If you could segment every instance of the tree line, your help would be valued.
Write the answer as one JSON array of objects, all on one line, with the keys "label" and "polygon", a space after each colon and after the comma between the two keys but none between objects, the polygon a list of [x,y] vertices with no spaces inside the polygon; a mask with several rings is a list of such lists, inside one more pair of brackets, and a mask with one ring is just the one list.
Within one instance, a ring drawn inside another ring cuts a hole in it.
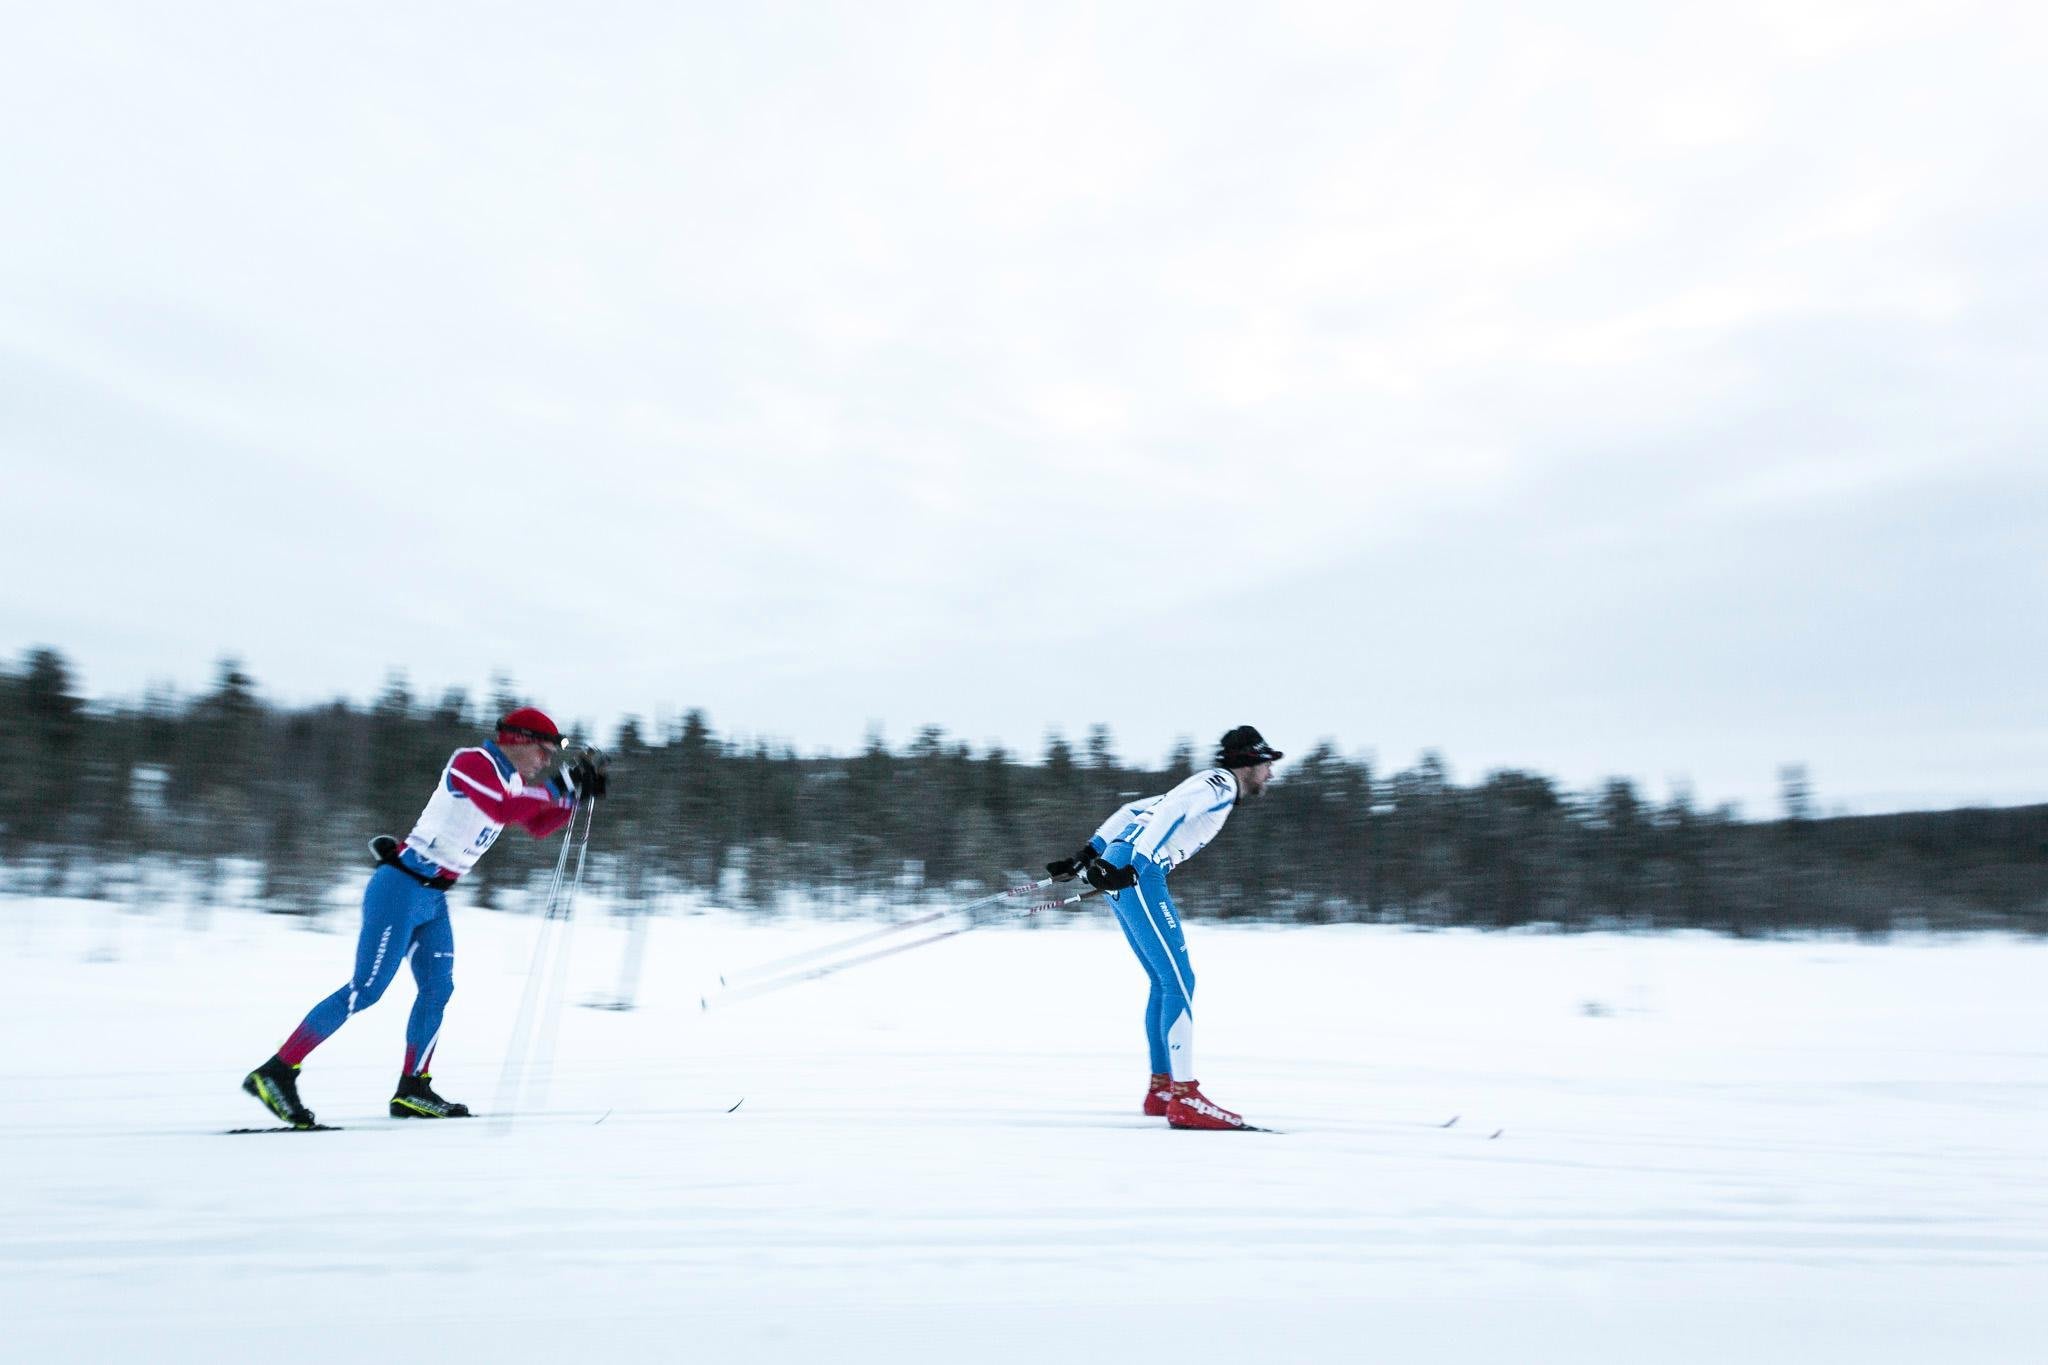
[{"label": "tree line", "polygon": [[[1293,922],[1368,921],[1432,925],[1697,928],[1748,935],[1819,929],[1881,934],[1906,926],[2048,930],[2048,805],[1817,819],[1801,772],[1787,769],[1781,818],[1746,822],[1730,807],[1700,809],[1684,794],[1653,803],[1625,779],[1576,793],[1535,772],[1499,771],[1460,786],[1436,754],[1391,773],[1325,744],[1288,759],[1263,803],[1233,820],[1226,836],[1175,874],[1176,899],[1194,915]],[[373,703],[283,707],[266,702],[238,662],[223,661],[210,688],[195,697],[155,690],[132,702],[87,705],[62,655],[40,647],[0,673],[0,705],[16,726],[14,760],[0,767],[0,857],[36,890],[147,859],[193,868],[255,867],[261,903],[285,913],[312,913],[367,866],[366,838],[408,830],[445,758],[523,700],[505,678],[482,700],[458,690],[422,699],[395,675]],[[1121,801],[1165,790],[1209,758],[1183,743],[1160,768],[1127,763],[1102,725],[1073,742],[1054,732],[1032,761],[997,747],[977,751],[931,727],[894,749],[877,734],[854,756],[802,756],[785,744],[720,738],[699,710],[654,729],[628,718],[611,738],[613,786],[593,843],[599,878],[627,905],[681,890],[767,913],[796,895],[918,900],[997,889],[1075,847]],[[552,865],[550,851],[514,837],[501,841],[468,881],[485,906]]]}]

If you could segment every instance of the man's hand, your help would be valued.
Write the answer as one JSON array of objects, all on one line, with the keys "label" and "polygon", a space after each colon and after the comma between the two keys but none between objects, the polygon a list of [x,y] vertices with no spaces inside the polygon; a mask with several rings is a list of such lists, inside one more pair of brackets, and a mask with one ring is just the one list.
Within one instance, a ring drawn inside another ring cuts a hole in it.
[{"label": "man's hand", "polygon": [[1097,856],[1092,845],[1084,845],[1079,851],[1068,857],[1056,860],[1047,864],[1046,868],[1052,879],[1058,882],[1068,882],[1081,875],[1087,863]]},{"label": "man's hand", "polygon": [[604,797],[608,791],[608,780],[605,770],[608,761],[601,750],[586,749],[579,752],[567,766],[564,775],[577,799],[596,799]]},{"label": "man's hand", "polygon": [[1116,866],[1100,856],[1091,854],[1080,871],[1083,878],[1098,891],[1109,893],[1129,888],[1137,882],[1136,868],[1129,866]]}]

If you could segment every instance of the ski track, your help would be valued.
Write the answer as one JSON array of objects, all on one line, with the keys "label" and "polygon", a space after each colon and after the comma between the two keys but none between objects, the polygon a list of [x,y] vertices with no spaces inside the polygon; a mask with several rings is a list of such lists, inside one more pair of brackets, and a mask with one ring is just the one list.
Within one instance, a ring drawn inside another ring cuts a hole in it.
[{"label": "ski track", "polygon": [[[243,911],[143,916],[85,902],[0,901],[1,958],[0,1359],[210,1360],[260,1349],[337,1362],[419,1330],[506,1362],[601,1350],[627,1359],[1091,1361],[1162,1351],[1286,1360],[1545,1361],[2029,1361],[2048,1332],[2048,1012],[2037,1001],[2048,944],[2000,937],[1860,943],[1190,926],[1201,990],[1196,1049],[1206,1089],[1278,1134],[1178,1134],[1140,1116],[1142,977],[1116,933],[1090,913],[1041,931],[992,928],[706,1016],[696,1000],[718,973],[859,933],[858,921],[756,923],[714,912],[652,922],[639,1010],[569,1009],[518,1114],[436,1123],[383,1116],[411,990],[403,984],[313,1056],[302,1088],[331,1133],[225,1136],[264,1119],[238,1080],[347,969],[350,934]],[[436,1086],[474,1106],[493,1097],[537,923],[458,906],[458,971]],[[617,977],[622,926],[591,916],[578,923],[568,999],[600,997]]]}]

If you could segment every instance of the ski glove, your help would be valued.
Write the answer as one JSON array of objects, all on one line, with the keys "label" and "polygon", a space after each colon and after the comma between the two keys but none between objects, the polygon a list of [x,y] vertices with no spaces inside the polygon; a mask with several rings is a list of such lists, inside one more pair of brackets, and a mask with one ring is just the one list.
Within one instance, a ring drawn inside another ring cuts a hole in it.
[{"label": "ski glove", "polygon": [[605,758],[601,751],[587,749],[580,752],[568,766],[565,775],[574,795],[579,799],[598,799],[608,794],[608,780],[604,768]]},{"label": "ski glove", "polygon": [[1068,882],[1081,875],[1088,862],[1097,856],[1092,845],[1084,845],[1079,851],[1072,855],[1046,864],[1046,868],[1053,880],[1060,882]]},{"label": "ski glove", "polygon": [[1114,892],[1129,888],[1137,882],[1137,872],[1133,866],[1116,866],[1100,856],[1091,854],[1082,869],[1081,874],[1089,885],[1102,892]]}]

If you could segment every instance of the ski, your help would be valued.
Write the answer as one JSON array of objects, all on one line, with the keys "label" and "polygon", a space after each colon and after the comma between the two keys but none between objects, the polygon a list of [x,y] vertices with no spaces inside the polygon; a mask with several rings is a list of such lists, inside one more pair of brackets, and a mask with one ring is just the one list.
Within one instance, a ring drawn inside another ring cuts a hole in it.
[{"label": "ski", "polygon": [[[1455,1114],[1447,1120],[1434,1126],[1443,1129],[1448,1129],[1457,1124],[1461,1116]],[[1497,1128],[1487,1135],[1487,1140],[1499,1139],[1505,1132],[1505,1128]]]},{"label": "ski", "polygon": [[316,1123],[302,1126],[282,1125],[267,1127],[248,1127],[223,1130],[223,1135],[236,1135],[302,1132],[342,1131],[342,1126]]}]

